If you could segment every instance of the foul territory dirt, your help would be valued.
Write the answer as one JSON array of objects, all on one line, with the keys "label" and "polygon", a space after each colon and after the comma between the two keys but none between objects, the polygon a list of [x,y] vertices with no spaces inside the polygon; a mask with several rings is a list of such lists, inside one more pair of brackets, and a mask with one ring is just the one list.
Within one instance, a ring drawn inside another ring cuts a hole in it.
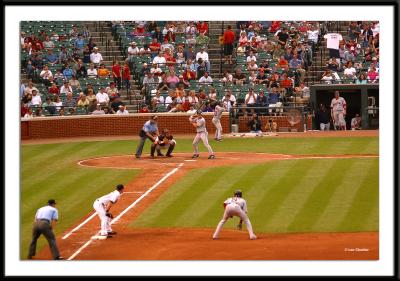
[{"label": "foul territory dirt", "polygon": [[[125,191],[116,205],[111,210],[116,217],[138,199],[140,200],[119,218],[112,228],[118,233],[112,238],[104,240],[92,240],[91,237],[99,232],[100,224],[99,218],[90,213],[73,227],[57,238],[57,242],[61,253],[66,259],[77,260],[375,260],[379,259],[379,232],[349,233],[299,233],[287,234],[259,233],[254,229],[259,239],[250,241],[246,230],[241,231],[224,228],[218,240],[212,240],[213,229],[207,228],[133,228],[127,226],[152,204],[174,183],[186,175],[188,171],[203,167],[230,165],[242,165],[248,163],[258,163],[270,161],[278,161],[301,158],[339,158],[362,157],[377,157],[377,155],[359,155],[301,156],[277,154],[249,153],[232,153],[217,153],[217,158],[209,161],[206,153],[200,155],[200,159],[192,160],[189,153],[176,153],[173,158],[161,157],[154,159],[144,155],[141,159],[136,159],[131,155],[123,155],[90,159],[83,159],[77,164],[89,169],[97,168],[128,169],[141,169],[140,174],[131,182],[126,185]],[[49,248],[45,247],[34,259],[42,260],[51,259]],[[160,182],[161,178],[177,168],[173,175]],[[156,186],[151,192],[147,192],[150,188]],[[234,247],[235,251],[226,250]],[[215,218],[217,223],[220,218]]]}]

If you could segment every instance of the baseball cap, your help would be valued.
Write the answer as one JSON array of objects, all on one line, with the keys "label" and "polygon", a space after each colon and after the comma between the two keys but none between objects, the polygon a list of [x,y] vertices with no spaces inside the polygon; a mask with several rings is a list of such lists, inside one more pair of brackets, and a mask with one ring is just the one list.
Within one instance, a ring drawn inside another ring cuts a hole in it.
[{"label": "baseball cap", "polygon": [[116,186],[116,190],[120,191],[120,190],[124,189],[124,185],[123,184],[119,184]]},{"label": "baseball cap", "polygon": [[49,205],[56,204],[56,201],[53,199],[49,199],[48,202]]}]

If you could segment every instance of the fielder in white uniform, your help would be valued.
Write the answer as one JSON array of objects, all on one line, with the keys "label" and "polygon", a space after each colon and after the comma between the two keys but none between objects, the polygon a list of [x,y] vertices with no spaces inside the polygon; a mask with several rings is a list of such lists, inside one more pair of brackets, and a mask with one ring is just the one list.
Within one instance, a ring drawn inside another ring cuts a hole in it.
[{"label": "fielder in white uniform", "polygon": [[215,137],[214,139],[218,141],[222,141],[222,128],[220,120],[223,112],[225,109],[221,104],[220,102],[217,102],[214,111],[214,116],[212,120],[212,121],[216,128]]},{"label": "fielder in white uniform", "polygon": [[335,91],[335,97],[332,99],[331,104],[331,114],[334,123],[335,129],[346,130],[346,122],[344,118],[345,118],[347,105],[345,99],[339,95],[339,91]]},{"label": "fielder in white uniform", "polygon": [[249,238],[252,240],[258,239],[257,238],[253,231],[251,223],[247,215],[247,205],[245,199],[242,198],[242,191],[238,190],[234,192],[234,197],[229,198],[225,200],[224,205],[225,211],[222,219],[219,223],[213,235],[213,239],[218,239],[220,231],[221,231],[223,226],[228,219],[236,216],[240,218],[242,223],[243,220],[246,225],[249,234]]},{"label": "fielder in white uniform", "polygon": [[206,123],[201,110],[197,110],[195,114],[195,115],[189,117],[189,120],[196,129],[197,134],[196,135],[193,141],[194,153],[192,157],[193,158],[198,158],[199,156],[198,147],[198,143],[202,140],[204,144],[208,151],[209,155],[208,159],[215,159],[215,156],[211,147],[208,142],[208,133],[205,125]]},{"label": "fielder in white uniform", "polygon": [[109,211],[112,205],[116,203],[120,197],[123,192],[124,187],[121,183],[116,186],[116,190],[95,200],[93,206],[97,213],[101,221],[101,230],[100,235],[109,238],[113,237],[110,235],[116,234],[116,232],[112,231],[111,226],[111,222],[113,215]]}]

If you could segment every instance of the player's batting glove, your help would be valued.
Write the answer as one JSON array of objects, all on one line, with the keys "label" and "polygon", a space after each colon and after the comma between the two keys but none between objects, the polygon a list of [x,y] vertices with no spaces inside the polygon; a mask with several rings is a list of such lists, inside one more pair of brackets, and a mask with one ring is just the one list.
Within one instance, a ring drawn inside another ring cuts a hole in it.
[{"label": "player's batting glove", "polygon": [[239,230],[242,230],[242,223],[239,223],[237,226],[238,231]]},{"label": "player's batting glove", "polygon": [[113,217],[112,213],[108,212],[106,212],[106,216],[112,219],[113,219]]}]

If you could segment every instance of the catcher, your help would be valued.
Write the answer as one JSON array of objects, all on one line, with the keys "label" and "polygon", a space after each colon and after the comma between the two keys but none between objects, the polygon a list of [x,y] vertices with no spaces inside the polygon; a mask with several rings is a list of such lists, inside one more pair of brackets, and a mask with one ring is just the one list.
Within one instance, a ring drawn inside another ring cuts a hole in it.
[{"label": "catcher", "polygon": [[99,217],[101,221],[101,227],[100,236],[107,238],[112,238],[112,234],[113,235],[117,233],[111,229],[111,221],[113,217],[112,213],[110,213],[110,209],[118,200],[123,192],[124,187],[121,183],[116,186],[116,190],[95,200],[93,206]]},{"label": "catcher", "polygon": [[161,134],[157,136],[151,146],[151,158],[154,158],[154,154],[156,150],[157,152],[157,156],[164,156],[161,151],[163,148],[163,150],[167,149],[167,153],[164,155],[167,157],[173,157],[171,153],[174,149],[176,144],[176,142],[173,138],[168,129],[164,129]]}]

